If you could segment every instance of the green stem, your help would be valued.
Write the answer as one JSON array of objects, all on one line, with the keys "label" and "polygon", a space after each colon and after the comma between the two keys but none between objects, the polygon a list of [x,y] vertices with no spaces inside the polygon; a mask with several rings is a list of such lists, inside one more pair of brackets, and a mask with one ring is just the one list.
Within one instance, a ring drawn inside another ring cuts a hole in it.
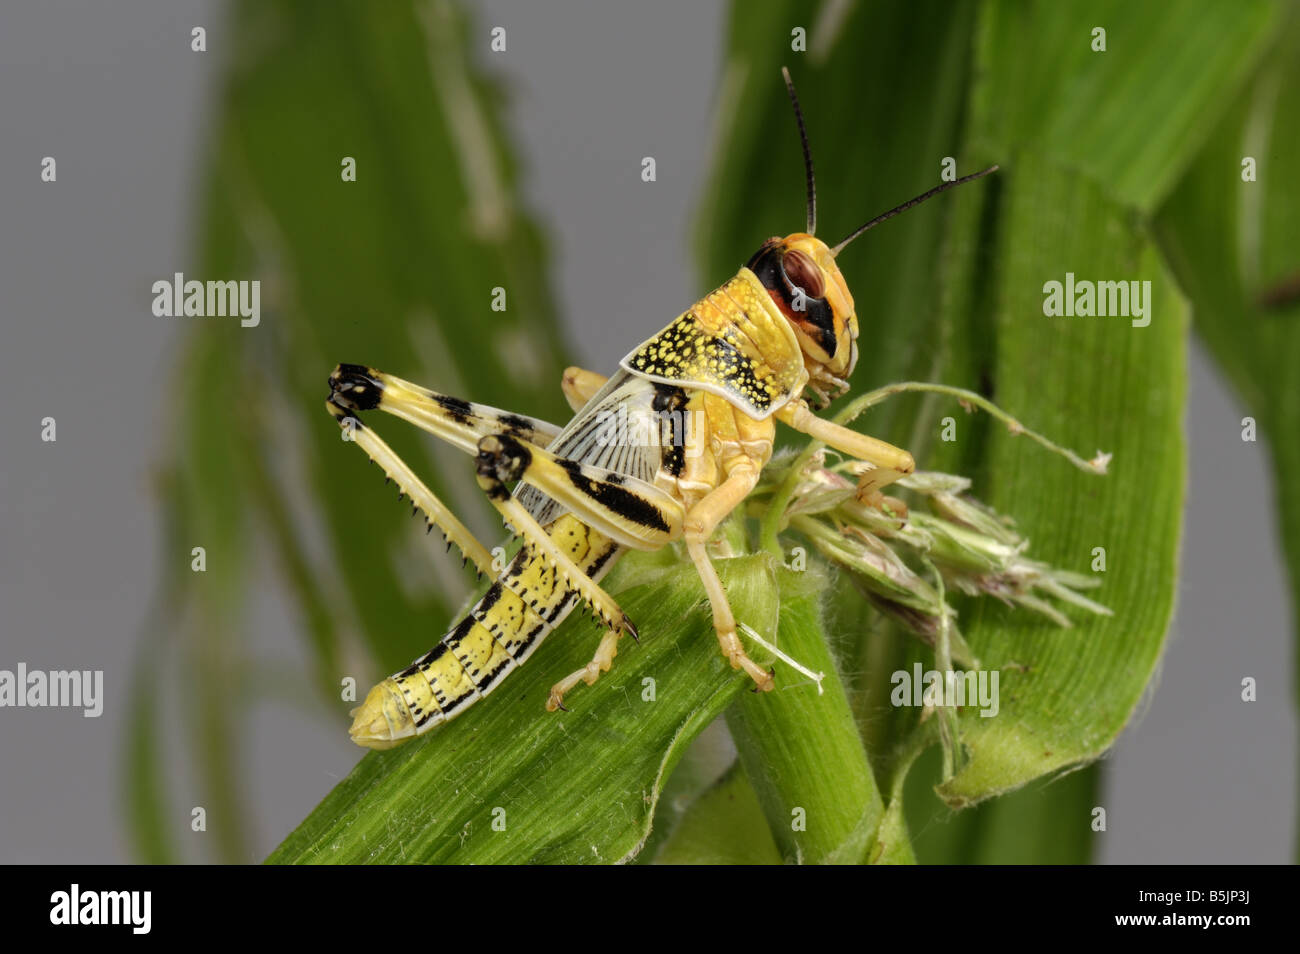
[{"label": "green stem", "polygon": [[779,848],[788,860],[810,863],[860,863],[871,855],[885,808],[822,629],[818,591],[788,598],[798,585],[798,574],[778,569],[783,596],[778,630],[780,647],[808,668],[824,671],[823,692],[778,666],[777,690],[767,694],[743,693],[727,713],[727,722]]}]

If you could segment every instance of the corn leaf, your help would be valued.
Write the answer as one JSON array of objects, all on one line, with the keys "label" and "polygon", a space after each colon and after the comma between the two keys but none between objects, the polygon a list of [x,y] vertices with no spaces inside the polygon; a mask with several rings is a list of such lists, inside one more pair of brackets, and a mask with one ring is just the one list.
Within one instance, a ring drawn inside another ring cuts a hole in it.
[{"label": "corn leaf", "polygon": [[736,762],[716,783],[697,796],[656,855],[657,864],[780,864],[782,859],[756,794],[740,763]]}]

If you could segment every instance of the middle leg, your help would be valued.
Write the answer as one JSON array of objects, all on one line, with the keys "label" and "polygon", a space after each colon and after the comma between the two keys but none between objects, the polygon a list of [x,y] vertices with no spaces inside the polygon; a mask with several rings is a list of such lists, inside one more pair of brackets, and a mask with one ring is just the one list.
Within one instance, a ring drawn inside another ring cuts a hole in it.
[{"label": "middle leg", "polygon": [[603,375],[571,365],[564,371],[561,383],[562,390],[568,403],[575,412],[580,411],[607,382],[608,378]]},{"label": "middle leg", "polygon": [[757,691],[770,691],[774,686],[774,671],[761,668],[748,656],[737,634],[736,621],[724,589],[707,551],[707,542],[719,523],[741,504],[757,484],[761,468],[748,458],[742,458],[734,464],[726,479],[688,511],[684,525],[684,535],[689,553],[700,577],[711,605],[715,630],[722,652],[733,668],[744,670],[755,681]]}]

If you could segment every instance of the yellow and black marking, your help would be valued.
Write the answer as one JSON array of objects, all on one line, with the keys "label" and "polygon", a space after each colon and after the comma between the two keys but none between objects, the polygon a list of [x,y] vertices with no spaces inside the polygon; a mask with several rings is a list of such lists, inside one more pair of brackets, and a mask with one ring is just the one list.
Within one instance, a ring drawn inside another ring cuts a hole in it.
[{"label": "yellow and black marking", "polygon": [[[534,551],[548,562],[569,587],[584,600],[597,616],[611,629],[625,630],[635,636],[637,631],[617,603],[592,580],[583,569],[572,562],[563,548],[557,545],[527,509],[510,494],[507,485],[525,479],[537,483],[537,465],[545,452],[538,447],[531,450],[515,439],[505,435],[485,437],[480,443],[476,464],[478,483],[515,533],[523,537]],[[594,510],[583,515],[583,523],[600,532],[605,514],[596,515]],[[539,486],[548,491],[552,489],[549,481],[541,480]]]},{"label": "yellow and black marking", "polygon": [[[634,479],[644,485],[652,485],[663,464],[663,456],[668,449],[652,438],[660,433],[661,409],[657,406],[659,385],[621,370],[607,380],[585,371],[583,375],[601,382],[560,434],[545,449],[556,460],[565,459]],[[529,484],[515,491],[520,501],[543,526],[571,509]]]},{"label": "yellow and black marking", "polygon": [[[548,424],[415,387],[376,370],[353,365],[339,367],[330,377],[329,411],[427,516],[484,569],[491,564],[486,551],[358,415],[377,408],[416,423],[463,448],[473,447],[481,486],[510,523],[525,534],[525,544],[476,605],[430,652],[373,688],[353,714],[352,738],[366,747],[387,748],[451,718],[490,692],[582,600],[609,626],[636,635],[636,629],[613,601],[595,584],[622,550],[616,537],[643,548],[681,533],[680,509],[675,500],[638,478],[559,458],[527,439],[559,432]],[[563,502],[582,507],[588,496],[597,513],[587,512],[585,520],[565,513],[541,527],[509,492],[509,484],[528,478]]]},{"label": "yellow and black marking", "polygon": [[[526,544],[476,605],[429,653],[374,687],[354,712],[350,735],[356,743],[376,749],[389,748],[451,718],[491,692],[512,669],[521,664],[576,605],[577,595],[555,571],[550,561]],[[621,550],[615,543],[584,524],[575,516],[566,514],[546,528],[548,538],[590,579],[599,581]]]},{"label": "yellow and black marking", "polygon": [[662,450],[661,471],[671,478],[681,477],[685,466],[686,450],[691,439],[689,418],[687,414],[689,398],[684,388],[655,382],[652,408],[658,416],[660,446]]},{"label": "yellow and black marking", "polygon": [[435,392],[366,366],[340,363],[330,376],[331,402],[343,408],[358,411],[379,409],[408,421],[471,454],[476,453],[478,440],[489,434],[502,433],[527,441],[545,445],[556,437],[561,429],[548,422]]},{"label": "yellow and black marking", "polygon": [[621,363],[626,370],[655,382],[708,391],[723,397],[755,418],[764,419],[800,393],[808,377],[800,347],[788,319],[781,313],[760,281],[748,268],[743,268],[736,276],[698,302],[665,329],[629,353]]},{"label": "yellow and black marking", "polygon": [[550,451],[506,435],[485,437],[480,443],[477,462],[480,485],[493,501],[504,501],[510,497],[508,486],[522,479],[568,509],[581,509],[585,522],[626,547],[655,551],[680,536],[682,513],[680,502],[652,484],[634,477],[554,455]]}]

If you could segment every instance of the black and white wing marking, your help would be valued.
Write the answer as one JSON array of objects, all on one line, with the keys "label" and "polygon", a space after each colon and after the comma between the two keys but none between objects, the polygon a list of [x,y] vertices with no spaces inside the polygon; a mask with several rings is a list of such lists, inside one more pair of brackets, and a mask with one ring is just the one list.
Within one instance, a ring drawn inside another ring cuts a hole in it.
[{"label": "black and white wing marking", "polygon": [[[661,444],[661,418],[655,407],[656,392],[663,387],[620,369],[573,418],[547,447],[555,455],[652,483],[662,463],[664,448]],[[532,486],[521,483],[514,494],[542,527],[567,512],[566,508]]]}]

